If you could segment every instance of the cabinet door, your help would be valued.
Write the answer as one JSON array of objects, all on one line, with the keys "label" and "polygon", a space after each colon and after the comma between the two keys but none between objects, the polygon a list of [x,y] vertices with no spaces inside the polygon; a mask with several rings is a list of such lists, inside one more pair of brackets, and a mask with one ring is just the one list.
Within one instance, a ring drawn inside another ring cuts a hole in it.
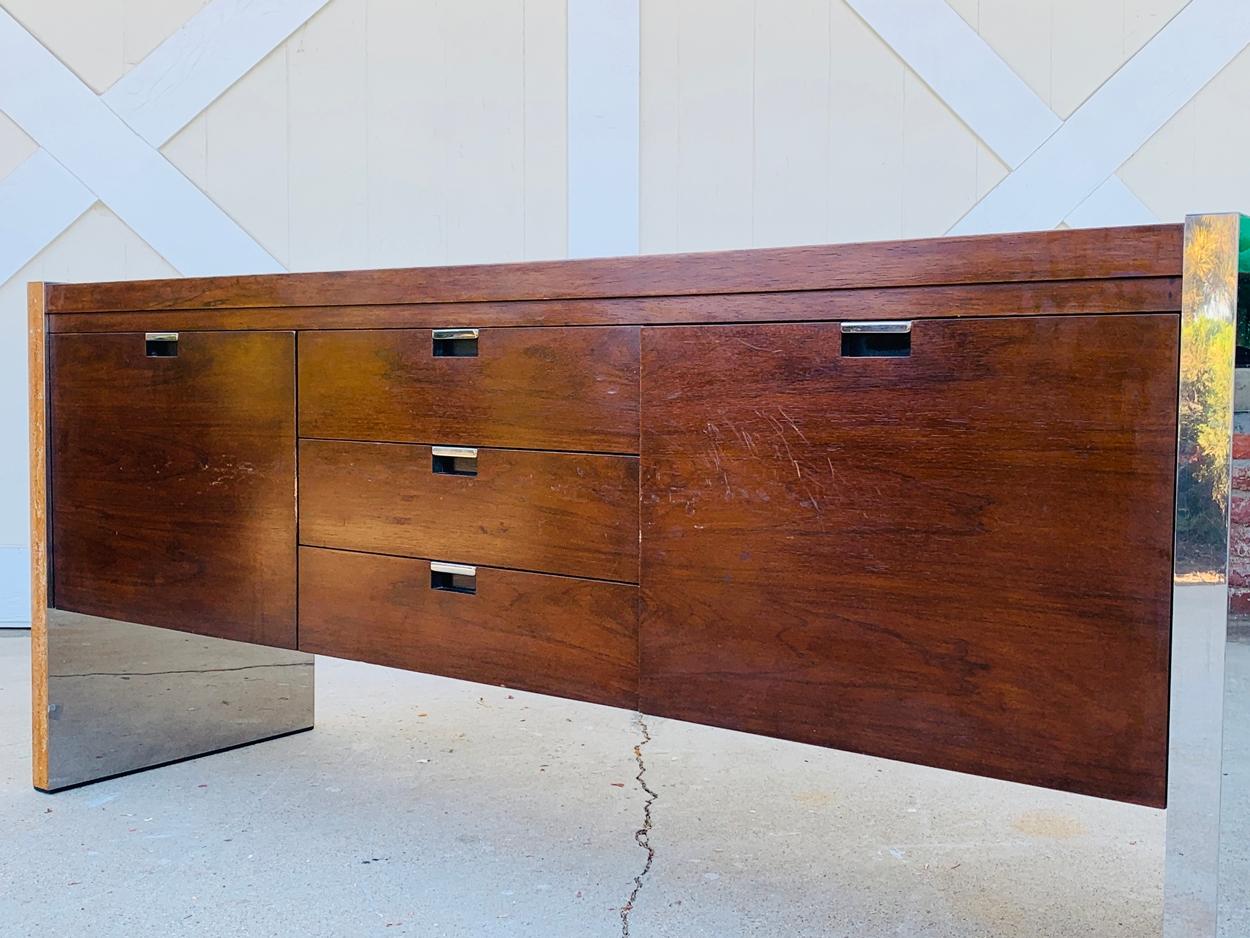
[{"label": "cabinet door", "polygon": [[919,320],[909,338],[844,338],[839,324],[643,329],[641,707],[646,712],[1007,779],[1155,805],[1165,798],[1171,553],[1176,432],[1177,319],[1172,315]]},{"label": "cabinet door", "polygon": [[296,559],[294,333],[182,333],[177,342],[148,346],[144,334],[54,335],[49,339],[52,550],[52,604],[61,609],[226,638],[293,648],[296,643]]}]

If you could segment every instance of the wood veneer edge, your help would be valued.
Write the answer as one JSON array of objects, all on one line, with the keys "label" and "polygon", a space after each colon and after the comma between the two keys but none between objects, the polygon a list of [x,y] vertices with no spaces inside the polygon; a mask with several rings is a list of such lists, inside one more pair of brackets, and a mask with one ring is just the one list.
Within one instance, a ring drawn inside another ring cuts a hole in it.
[{"label": "wood veneer edge", "polygon": [[46,383],[47,355],[47,284],[33,281],[28,286],[28,310],[30,486],[32,729],[32,784],[39,789],[48,788],[48,646],[47,623],[48,590],[47,437],[47,406]]}]

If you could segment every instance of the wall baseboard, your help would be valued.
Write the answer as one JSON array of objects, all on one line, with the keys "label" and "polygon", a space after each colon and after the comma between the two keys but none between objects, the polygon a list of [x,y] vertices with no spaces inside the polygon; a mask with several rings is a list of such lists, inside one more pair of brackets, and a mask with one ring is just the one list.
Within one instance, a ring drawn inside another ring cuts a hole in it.
[{"label": "wall baseboard", "polygon": [[0,546],[0,628],[30,628],[30,551],[26,546]]}]

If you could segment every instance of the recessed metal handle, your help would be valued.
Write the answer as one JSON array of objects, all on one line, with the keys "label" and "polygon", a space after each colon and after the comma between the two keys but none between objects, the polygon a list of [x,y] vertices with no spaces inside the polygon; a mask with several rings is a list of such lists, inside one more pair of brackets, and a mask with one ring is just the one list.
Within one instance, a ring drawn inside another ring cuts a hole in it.
[{"label": "recessed metal handle", "polygon": [[467,565],[430,561],[430,584],[432,589],[468,594],[476,594],[476,567]]},{"label": "recessed metal handle", "polygon": [[432,330],[432,352],[435,357],[477,357],[479,330],[475,328],[443,328]]},{"label": "recessed metal handle", "polygon": [[912,329],[912,321],[857,321],[859,322],[841,322],[841,333],[846,334],[887,334],[910,333]]},{"label": "recessed metal handle", "polygon": [[908,357],[910,353],[912,321],[862,321],[858,322],[842,322],[841,327],[841,353],[843,357],[856,358]]},{"label": "recessed metal handle", "polygon": [[476,448],[444,446],[432,446],[432,471],[437,474],[443,474],[469,476],[476,476],[478,453]]},{"label": "recessed metal handle", "polygon": [[165,333],[151,332],[145,334],[145,353],[147,357],[177,357],[179,333]]}]

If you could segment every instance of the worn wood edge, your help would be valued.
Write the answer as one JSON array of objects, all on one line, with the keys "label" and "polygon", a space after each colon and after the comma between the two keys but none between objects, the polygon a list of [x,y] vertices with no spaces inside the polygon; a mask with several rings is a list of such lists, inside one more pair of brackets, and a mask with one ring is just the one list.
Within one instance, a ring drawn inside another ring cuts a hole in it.
[{"label": "worn wood edge", "polygon": [[976,285],[928,286],[640,298],[500,301],[496,302],[273,307],[63,313],[48,315],[50,333],[140,332],[154,329],[184,331],[241,330],[301,330],[434,328],[469,325],[489,328],[746,324],[752,322],[799,322],[902,318],[916,319],[1000,316],[1179,313],[1181,282],[1179,276],[1072,281],[1041,281]]},{"label": "worn wood edge", "polygon": [[49,287],[47,309],[52,313],[120,310],[365,305],[773,292],[777,291],[1180,275],[1183,229],[1181,224],[1111,227],[730,251],[575,260],[315,273],[277,274],[57,285]]},{"label": "worn wood edge", "polygon": [[46,308],[47,286],[41,282],[28,283],[28,341],[30,502],[32,722],[32,783],[38,789],[48,788],[48,640],[47,629],[48,587],[48,545],[47,484]]}]

